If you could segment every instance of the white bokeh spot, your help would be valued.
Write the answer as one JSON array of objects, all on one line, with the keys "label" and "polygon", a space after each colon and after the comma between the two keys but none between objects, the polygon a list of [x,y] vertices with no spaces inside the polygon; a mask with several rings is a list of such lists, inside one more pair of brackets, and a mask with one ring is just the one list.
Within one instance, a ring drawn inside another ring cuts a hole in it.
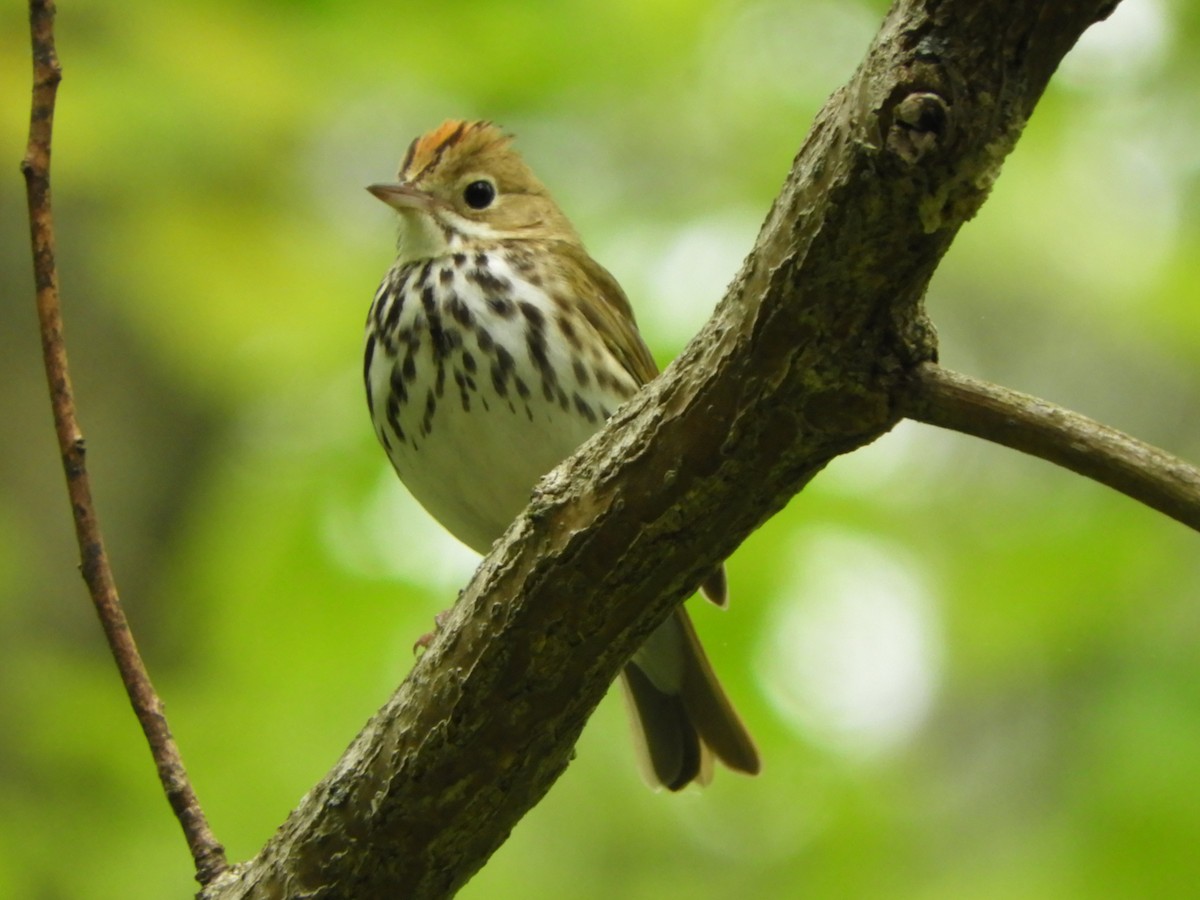
[{"label": "white bokeh spot", "polygon": [[759,655],[760,677],[774,706],[798,733],[839,753],[857,757],[879,756],[901,745],[922,726],[934,702],[941,665],[941,635],[934,602],[915,561],[882,542],[858,535],[825,533],[802,538],[794,563],[796,576],[775,611]]},{"label": "white bokeh spot", "polygon": [[1063,60],[1056,77],[1072,87],[1093,91],[1110,90],[1115,86],[1124,86],[1154,70],[1166,56],[1171,29],[1167,12],[1160,0],[1138,0],[1119,4],[1109,18],[1090,27]]}]

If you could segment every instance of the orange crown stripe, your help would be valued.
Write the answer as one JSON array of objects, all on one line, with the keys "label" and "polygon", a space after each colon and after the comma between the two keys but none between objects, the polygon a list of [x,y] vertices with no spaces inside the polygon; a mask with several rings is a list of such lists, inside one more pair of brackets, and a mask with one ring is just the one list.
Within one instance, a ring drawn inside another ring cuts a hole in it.
[{"label": "orange crown stripe", "polygon": [[401,175],[409,180],[414,180],[436,165],[448,150],[472,138],[481,143],[489,143],[508,140],[501,130],[488,121],[447,120],[435,129],[420,136],[410,146],[401,167]]}]

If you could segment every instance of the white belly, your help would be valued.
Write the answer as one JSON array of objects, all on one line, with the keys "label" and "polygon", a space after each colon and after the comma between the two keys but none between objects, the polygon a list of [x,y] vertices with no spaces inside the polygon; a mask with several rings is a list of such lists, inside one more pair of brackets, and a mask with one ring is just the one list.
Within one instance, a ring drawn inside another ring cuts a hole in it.
[{"label": "white belly", "polygon": [[[402,481],[423,507],[457,538],[483,554],[527,504],[536,481],[581,445],[636,388],[635,379],[609,359],[588,352],[589,339],[577,350],[580,336],[591,338],[590,325],[566,303],[555,301],[545,290],[518,277],[506,263],[494,254],[458,254],[392,271],[378,295],[369,320],[365,376],[375,429]],[[389,339],[371,338],[372,331],[389,335]]]}]

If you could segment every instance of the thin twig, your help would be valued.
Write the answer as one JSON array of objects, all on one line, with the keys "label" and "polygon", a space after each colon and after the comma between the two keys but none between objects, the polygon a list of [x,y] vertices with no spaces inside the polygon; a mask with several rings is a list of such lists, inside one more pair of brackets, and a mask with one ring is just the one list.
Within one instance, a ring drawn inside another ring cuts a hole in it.
[{"label": "thin twig", "polygon": [[1037,456],[1106,485],[1195,529],[1200,531],[1200,469],[1121,432],[1046,401],[926,363],[918,367],[900,412],[906,417],[989,440]]},{"label": "thin twig", "polygon": [[30,14],[33,60],[33,88],[29,142],[21,167],[26,182],[38,311],[44,360],[55,423],[81,557],[81,569],[134,711],[146,736],[167,798],[180,822],[195,862],[198,882],[206,885],[228,868],[223,849],[211,831],[188,778],[157,695],[136,646],[122,608],[102,540],[86,470],[84,440],[77,423],[63,335],[56,266],[49,176],[54,108],[61,70],[56,54],[53,27],[56,9],[50,0],[30,0]]}]

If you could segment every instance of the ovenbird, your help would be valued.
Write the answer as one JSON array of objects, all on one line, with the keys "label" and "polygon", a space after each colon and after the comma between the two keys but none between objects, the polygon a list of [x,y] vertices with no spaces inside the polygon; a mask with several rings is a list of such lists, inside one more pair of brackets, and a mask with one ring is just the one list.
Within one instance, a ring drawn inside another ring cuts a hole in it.
[{"label": "ovenbird", "polygon": [[[535,483],[594,433],[620,404],[656,375],[656,366],[638,331],[629,302],[614,278],[589,256],[572,225],[511,145],[511,138],[489,122],[448,121],[410,144],[395,183],[371,185],[368,190],[399,213],[397,256],[375,296],[367,319],[364,370],[368,405],[378,437],[401,480],[429,513],[466,545],[484,554],[526,505]],[[651,782],[675,790],[711,779],[713,755],[732,769],[753,774],[759,770],[758,752],[714,674],[682,605],[644,644],[622,674],[644,773]],[[705,583],[704,591],[716,604],[725,605],[725,576],[720,569]]]}]

